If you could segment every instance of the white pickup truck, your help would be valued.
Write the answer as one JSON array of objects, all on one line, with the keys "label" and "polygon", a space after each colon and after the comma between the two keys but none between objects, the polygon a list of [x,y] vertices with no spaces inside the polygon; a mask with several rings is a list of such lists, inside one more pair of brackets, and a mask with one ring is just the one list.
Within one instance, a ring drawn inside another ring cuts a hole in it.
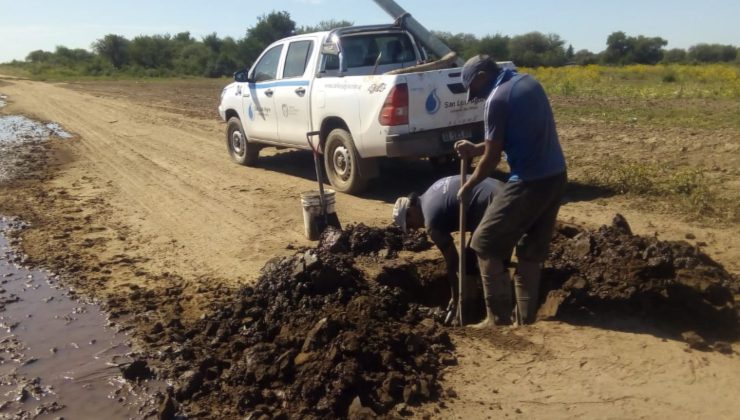
[{"label": "white pickup truck", "polygon": [[425,157],[446,159],[451,155],[454,141],[463,138],[478,140],[482,137],[482,102],[467,103],[466,94],[460,80],[460,68],[447,68],[425,71],[414,71],[427,61],[426,52],[409,32],[394,24],[349,27],[285,38],[270,45],[260,56],[250,70],[237,72],[234,82],[224,88],[219,109],[220,118],[228,122],[226,137],[228,150],[233,160],[247,166],[256,165],[260,148],[270,146],[309,149],[307,134],[313,132],[318,136],[313,141],[322,145],[325,169],[330,182],[337,191],[356,194],[363,190],[368,180],[378,176],[378,157]]}]

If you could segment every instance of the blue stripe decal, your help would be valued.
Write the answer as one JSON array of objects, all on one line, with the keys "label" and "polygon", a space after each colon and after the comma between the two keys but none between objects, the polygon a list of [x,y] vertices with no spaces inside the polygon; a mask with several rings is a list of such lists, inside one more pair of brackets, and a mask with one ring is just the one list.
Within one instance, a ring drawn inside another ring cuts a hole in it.
[{"label": "blue stripe decal", "polygon": [[274,87],[287,86],[309,86],[309,80],[290,80],[288,81],[280,81],[261,83],[249,83],[249,89],[262,89]]}]

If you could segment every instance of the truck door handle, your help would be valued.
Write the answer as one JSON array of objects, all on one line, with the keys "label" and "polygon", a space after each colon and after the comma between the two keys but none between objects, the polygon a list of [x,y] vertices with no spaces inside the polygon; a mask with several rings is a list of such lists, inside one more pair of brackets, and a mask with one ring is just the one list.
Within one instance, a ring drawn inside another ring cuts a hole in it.
[{"label": "truck door handle", "polygon": [[266,96],[271,97],[273,94],[274,93],[272,89],[268,89],[264,92]]},{"label": "truck door handle", "polygon": [[296,89],[295,92],[297,95],[302,96],[304,95],[306,91],[303,87],[300,87]]}]

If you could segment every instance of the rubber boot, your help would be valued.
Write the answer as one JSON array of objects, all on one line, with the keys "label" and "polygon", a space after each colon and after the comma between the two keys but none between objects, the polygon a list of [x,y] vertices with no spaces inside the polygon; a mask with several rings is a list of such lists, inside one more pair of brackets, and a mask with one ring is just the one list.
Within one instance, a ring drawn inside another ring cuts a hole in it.
[{"label": "rubber boot", "polygon": [[539,293],[541,270],[540,263],[524,260],[518,261],[516,272],[514,278],[514,287],[516,298],[515,319],[516,325],[524,325],[534,323],[538,307]]},{"label": "rubber boot", "polygon": [[511,282],[508,270],[506,269],[501,260],[493,259],[487,259],[479,257],[479,265],[481,273],[481,280],[483,288],[486,311],[486,319],[480,323],[473,326],[475,328],[489,328],[495,325],[507,325],[511,323],[512,300],[511,297]]}]

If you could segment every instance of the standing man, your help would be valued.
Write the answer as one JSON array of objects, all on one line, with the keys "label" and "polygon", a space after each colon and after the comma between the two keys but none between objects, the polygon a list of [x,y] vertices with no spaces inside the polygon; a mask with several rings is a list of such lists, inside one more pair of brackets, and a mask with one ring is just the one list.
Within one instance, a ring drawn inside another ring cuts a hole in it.
[{"label": "standing man", "polygon": [[[458,285],[457,274],[459,257],[451,233],[459,231],[459,201],[457,197],[461,182],[459,176],[450,176],[437,181],[420,196],[415,193],[397,199],[392,214],[394,222],[405,232],[409,229],[419,229],[424,227],[433,242],[443,255],[445,261],[447,277],[450,284],[452,298],[447,310],[455,314],[455,308],[458,301]],[[467,229],[473,232],[481,220],[492,198],[501,192],[505,186],[503,182],[490,178],[485,178],[471,188],[470,198],[466,204]]]},{"label": "standing man", "polygon": [[508,69],[502,69],[486,55],[479,55],[467,60],[462,71],[462,83],[468,91],[468,101],[479,99],[485,100],[484,117],[485,141],[477,145],[462,139],[455,144],[456,151],[464,158],[482,156],[474,172],[459,192],[458,197],[462,197],[493,172],[500,161],[503,152],[512,172],[501,194],[495,195],[473,235],[470,246],[477,252],[485,298],[487,317],[478,327],[486,327],[510,323],[512,314],[511,281],[503,261],[508,258],[515,246],[518,261],[514,279],[514,290],[516,297],[514,320],[518,325],[534,322],[538,300],[541,265],[546,258],[560,204],[567,184],[566,165],[559,141],[550,104],[543,88],[533,77]]}]

